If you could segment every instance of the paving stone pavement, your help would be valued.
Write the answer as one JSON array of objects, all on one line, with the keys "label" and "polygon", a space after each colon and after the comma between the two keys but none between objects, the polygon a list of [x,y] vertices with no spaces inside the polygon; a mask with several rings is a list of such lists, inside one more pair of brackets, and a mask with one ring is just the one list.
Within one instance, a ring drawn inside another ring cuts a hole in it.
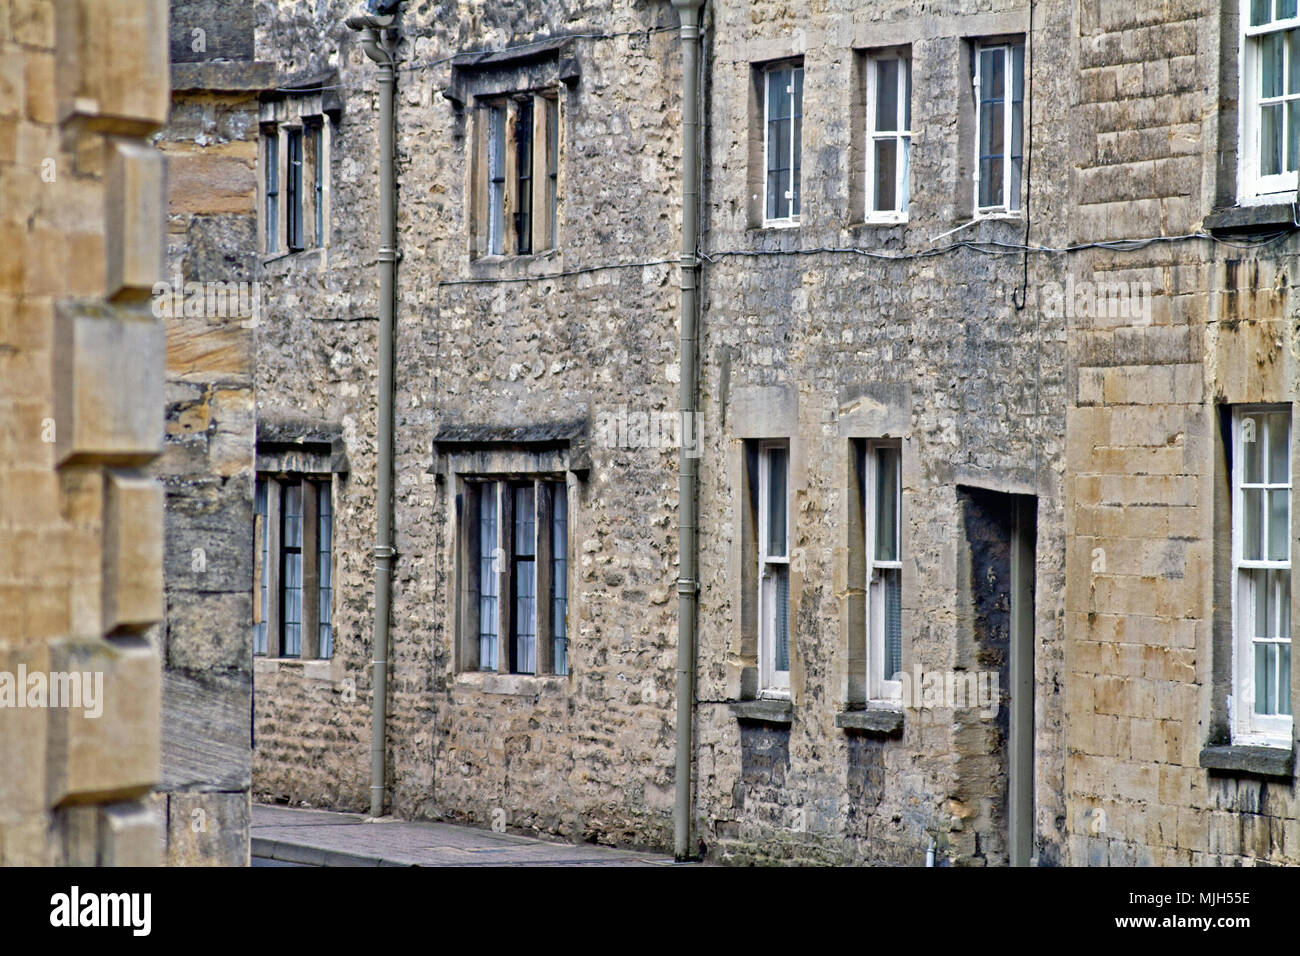
[{"label": "paving stone pavement", "polygon": [[252,811],[252,854],[256,865],[359,866],[648,866],[675,865],[668,856],[589,845],[574,845],[444,823],[399,821],[388,818],[373,820],[365,815],[254,804]]}]

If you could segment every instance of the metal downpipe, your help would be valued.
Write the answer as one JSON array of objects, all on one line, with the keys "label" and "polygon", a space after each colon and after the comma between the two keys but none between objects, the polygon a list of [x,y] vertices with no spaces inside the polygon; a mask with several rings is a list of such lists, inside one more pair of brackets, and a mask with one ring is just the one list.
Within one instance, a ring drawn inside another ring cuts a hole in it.
[{"label": "metal downpipe", "polygon": [[671,0],[679,12],[682,59],[682,244],[680,262],[680,366],[679,401],[683,437],[690,426],[697,438],[690,449],[684,440],[679,446],[679,540],[677,697],[674,826],[674,856],[680,861],[692,858],[692,758],[697,600],[699,589],[697,570],[697,469],[699,446],[696,425],[696,389],[697,367],[696,343],[699,189],[699,92],[700,12],[704,0]]},{"label": "metal downpipe", "polygon": [[395,66],[393,56],[381,41],[380,30],[391,24],[392,16],[358,16],[347,19],[348,27],[362,31],[361,44],[367,56],[378,65],[380,175],[379,300],[378,467],[376,489],[375,599],[373,655],[373,698],[371,756],[370,817],[383,816],[386,785],[387,660],[391,595],[391,569],[394,554],[392,532],[393,425],[394,412],[394,324],[396,255],[394,145]]}]

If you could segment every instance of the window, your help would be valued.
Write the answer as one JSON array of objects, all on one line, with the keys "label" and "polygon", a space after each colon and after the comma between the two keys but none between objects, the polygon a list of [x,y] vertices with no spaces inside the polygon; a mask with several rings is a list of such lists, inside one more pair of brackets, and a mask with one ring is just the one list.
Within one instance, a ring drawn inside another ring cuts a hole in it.
[{"label": "window", "polygon": [[1294,194],[1297,187],[1297,170],[1300,166],[1300,61],[1300,19],[1297,15],[1297,0],[1244,0],[1241,47],[1243,58],[1241,69],[1242,97],[1240,167],[1240,198],[1247,199],[1281,193]]},{"label": "window", "polygon": [[292,129],[287,132],[286,220],[286,241],[290,250],[298,250],[303,248],[302,226],[303,142],[301,129]]},{"label": "window", "polygon": [[789,572],[790,568],[788,522],[788,447],[785,443],[763,442],[759,450],[758,541],[760,690],[765,693],[788,696],[790,650],[789,627]]},{"label": "window", "polygon": [[265,251],[269,253],[275,252],[278,248],[279,194],[278,179],[279,163],[278,136],[273,128],[269,133],[263,136],[264,188],[265,203],[264,218]]},{"label": "window", "polygon": [[469,629],[475,654],[470,669],[526,674],[568,674],[568,504],[566,483],[555,479],[497,480],[475,478],[466,481],[467,520],[465,539],[470,548],[467,564],[473,596],[466,606],[473,618]]},{"label": "window", "polygon": [[517,199],[515,215],[516,252],[522,255],[532,253],[532,231],[533,173],[533,105],[531,100],[521,100],[517,106],[515,124],[515,168],[516,172],[515,193]]},{"label": "window", "polygon": [[1291,700],[1290,551],[1291,532],[1290,411],[1285,407],[1238,408],[1233,419],[1233,506],[1232,515],[1235,731],[1239,737],[1280,741],[1290,748],[1292,716]]},{"label": "window", "polygon": [[[556,248],[559,193],[559,100],[545,93],[485,100],[478,112],[478,159],[475,165],[476,217],[474,241],[477,255],[527,255]],[[545,184],[538,186],[537,178],[545,175]]]},{"label": "window", "polygon": [[900,221],[906,219],[909,198],[910,108],[911,80],[910,58],[898,54],[868,58],[866,76],[867,85],[866,112],[869,135],[866,150],[866,219],[879,221]]},{"label": "window", "polygon": [[974,80],[977,140],[976,149],[976,212],[980,214],[1017,212],[1020,208],[1023,148],[1024,45],[1021,41],[980,45],[975,48],[975,71]]},{"label": "window", "polygon": [[559,185],[559,174],[558,151],[559,146],[558,101],[552,98],[544,98],[546,142],[546,159],[547,181],[546,208],[549,212],[547,243],[548,248],[556,248]]},{"label": "window", "polygon": [[764,86],[765,166],[765,225],[795,224],[799,221],[801,201],[800,189],[803,65],[784,64],[766,69]]},{"label": "window", "polygon": [[325,234],[324,218],[325,186],[325,172],[324,131],[323,124],[317,124],[310,127],[311,161],[313,172],[313,186],[312,203],[314,222],[313,237],[317,246],[323,246]]},{"label": "window", "polygon": [[330,113],[323,112],[320,98],[290,97],[261,103],[261,167],[259,178],[262,252],[266,255],[278,255],[327,246],[331,193],[329,178],[330,152],[332,148]]},{"label": "window", "polygon": [[901,698],[901,688],[897,676],[902,670],[901,612],[901,448],[898,442],[869,442],[866,446],[864,477],[865,552],[866,556],[868,690],[873,699],[887,700]]},{"label": "window", "polygon": [[329,658],[332,654],[332,483],[327,479],[299,476],[261,476],[257,478],[255,493],[255,579],[259,582],[253,622],[254,654],[273,657],[300,658]]}]

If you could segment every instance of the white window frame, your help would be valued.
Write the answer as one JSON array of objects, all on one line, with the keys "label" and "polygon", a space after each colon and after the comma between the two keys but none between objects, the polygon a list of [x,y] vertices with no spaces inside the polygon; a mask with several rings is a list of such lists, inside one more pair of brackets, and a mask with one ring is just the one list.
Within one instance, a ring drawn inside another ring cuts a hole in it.
[{"label": "white window frame", "polygon": [[[782,440],[762,441],[759,446],[758,531],[758,594],[760,686],[760,696],[786,698],[790,697],[790,675],[788,670],[780,671],[775,668],[775,589],[767,585],[772,567],[785,566],[789,584],[790,548],[790,465],[789,442]],[[774,449],[785,452],[786,473],[785,478],[785,556],[768,555],[769,525],[768,503],[771,468],[771,453]],[[789,655],[793,654],[793,633],[787,618],[787,634],[790,640]]]},{"label": "white window frame", "polygon": [[[1262,79],[1262,67],[1258,40],[1267,34],[1300,28],[1300,4],[1295,16],[1256,27],[1250,26],[1251,0],[1242,0],[1239,21],[1239,67],[1240,79],[1238,121],[1238,204],[1255,205],[1271,202],[1289,202],[1294,201],[1298,178],[1296,170],[1265,176],[1260,174],[1261,152],[1259,112],[1261,108],[1260,86]],[[1283,76],[1283,96],[1269,99],[1279,104],[1300,98],[1300,94],[1286,94],[1287,82]],[[1287,110],[1284,105],[1282,144],[1285,162],[1286,139],[1285,126]],[[1276,12],[1278,0],[1273,0],[1272,10]]]},{"label": "white window frame", "polygon": [[[910,196],[910,145],[912,134],[908,120],[910,115],[911,59],[906,53],[871,54],[867,57],[865,124],[866,136],[864,221],[878,223],[902,223],[907,221]],[[895,195],[895,210],[876,210],[875,179],[876,142],[891,139],[896,142]],[[880,132],[876,129],[877,115],[877,103],[880,63],[894,61],[898,63],[897,90],[898,112],[895,131]]]},{"label": "white window frame", "polygon": [[[975,217],[1020,217],[1022,209],[1023,174],[1013,190],[1007,187],[1011,180],[1013,131],[1014,59],[1012,51],[1017,47],[1026,48],[1024,39],[1006,39],[992,42],[981,42],[974,45],[973,95],[974,105],[974,181],[973,200]],[[1002,204],[993,206],[980,206],[981,128],[981,64],[983,52],[1000,49],[1005,56],[1005,81],[1003,99],[1003,168],[1004,200]],[[1022,149],[1027,138],[1023,127],[1029,120],[1027,102],[1022,99]],[[1022,69],[1027,68],[1027,57],[1022,54]]]},{"label": "white window frame", "polygon": [[[801,136],[795,137],[793,127],[794,107],[794,73],[803,74],[803,62],[784,61],[766,66],[762,72],[764,105],[763,112],[763,162],[762,166],[763,186],[763,224],[765,228],[787,228],[799,226],[802,208],[802,194],[800,202],[800,214],[793,211],[796,172],[795,157],[797,152],[800,158],[799,168],[801,173],[802,159]],[[792,71],[790,84],[786,92],[791,104],[790,168],[791,179],[790,188],[781,200],[787,203],[790,214],[784,217],[769,218],[768,214],[769,202],[768,190],[769,186],[768,163],[770,144],[770,74],[784,70]],[[798,116],[802,119],[802,82]],[[802,133],[802,121],[799,128]]]},{"label": "white window frame", "polygon": [[[871,700],[898,701],[902,698],[901,681],[890,679],[884,673],[884,585],[879,571],[893,569],[899,572],[901,586],[902,552],[902,450],[900,441],[880,439],[867,442],[864,464],[864,516],[867,611],[866,617],[867,643],[868,694]],[[877,560],[875,544],[879,517],[876,506],[879,463],[882,448],[897,452],[898,472],[895,506],[895,548],[896,560]]]},{"label": "white window frame", "polygon": [[[1233,458],[1232,463],[1232,541],[1233,701],[1232,705],[1233,739],[1235,743],[1291,747],[1294,717],[1290,715],[1263,715],[1255,713],[1253,602],[1246,593],[1244,571],[1258,569],[1290,570],[1291,537],[1293,501],[1288,502],[1287,561],[1243,559],[1244,473],[1244,420],[1260,413],[1286,412],[1288,416],[1287,461],[1287,481],[1284,485],[1268,482],[1267,461],[1263,465],[1263,484],[1252,484],[1246,487],[1291,490],[1293,486],[1291,444],[1294,437],[1289,405],[1253,405],[1234,408],[1232,423]],[[1268,554],[1267,512],[1260,516],[1264,555]],[[1255,441],[1267,442],[1267,435],[1256,431]],[[1257,423],[1258,428],[1265,426],[1263,421]],[[1292,675],[1296,664],[1292,658]]]}]

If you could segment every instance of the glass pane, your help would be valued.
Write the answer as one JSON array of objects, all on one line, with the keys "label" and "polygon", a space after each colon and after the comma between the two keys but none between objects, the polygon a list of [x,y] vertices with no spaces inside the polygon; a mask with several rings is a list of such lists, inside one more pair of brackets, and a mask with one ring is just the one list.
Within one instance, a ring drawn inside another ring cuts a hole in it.
[{"label": "glass pane", "polygon": [[1274,714],[1275,700],[1272,691],[1274,663],[1272,659],[1274,646],[1269,644],[1255,644],[1254,690],[1255,700],[1255,714]]},{"label": "glass pane", "polygon": [[1268,479],[1270,483],[1284,484],[1289,482],[1290,464],[1289,441],[1289,414],[1285,412],[1277,412],[1267,416],[1267,453],[1268,463],[1267,467]]},{"label": "glass pane", "polygon": [[1260,162],[1262,175],[1276,175],[1282,171],[1282,104],[1261,107],[1260,120],[1261,153]]},{"label": "glass pane", "polygon": [[1261,483],[1263,479],[1263,459],[1266,437],[1264,433],[1268,417],[1259,413],[1242,417],[1240,425],[1240,441],[1242,460],[1242,482],[1249,484]]},{"label": "glass pane", "polygon": [[1266,98],[1281,96],[1283,92],[1284,50],[1283,33],[1270,33],[1259,38],[1260,59],[1261,97]]},{"label": "glass pane", "polygon": [[567,641],[567,492],[564,482],[552,483],[552,593],[552,628],[554,673],[562,675],[568,674]]},{"label": "glass pane", "polygon": [[898,208],[902,211],[907,211],[910,197],[910,137],[902,138],[902,168],[900,180],[900,200]]},{"label": "glass pane", "polygon": [[283,510],[284,530],[284,539],[283,543],[285,547],[302,547],[302,529],[301,525],[302,505],[302,492],[301,483],[284,484]]},{"label": "glass pane", "polygon": [[497,487],[495,483],[484,483],[479,493],[479,632],[480,636],[479,665],[481,670],[497,670],[498,615],[497,608],[499,559],[497,527]]},{"label": "glass pane", "polygon": [[1285,170],[1289,172],[1294,171],[1300,166],[1300,101],[1289,101],[1286,106],[1286,165]]},{"label": "glass pane", "polygon": [[775,557],[783,557],[787,554],[786,501],[787,454],[784,448],[773,448],[767,451],[768,461],[768,475],[767,524],[768,530],[767,555]]},{"label": "glass pane", "polygon": [[885,680],[892,680],[902,671],[901,648],[901,571],[897,569],[887,569],[881,572],[884,595],[883,616],[884,620],[883,639],[883,675]]},{"label": "glass pane", "polygon": [[1243,530],[1242,545],[1242,559],[1247,560],[1263,560],[1262,519],[1262,491],[1255,489],[1243,489],[1242,494],[1242,507],[1243,513],[1241,517]]},{"label": "glass pane", "polygon": [[911,109],[910,105],[911,93],[911,72],[910,59],[904,59],[902,62],[905,76],[904,93],[904,130],[910,130],[911,126]]},{"label": "glass pane", "polygon": [[768,121],[770,122],[789,117],[789,100],[786,88],[790,84],[791,76],[790,71],[782,69],[769,72],[767,97],[768,111]]},{"label": "glass pane", "polygon": [[534,529],[535,521],[534,504],[535,494],[534,487],[530,484],[514,487],[514,555],[523,557],[535,555],[535,540]]},{"label": "glass pane", "polygon": [[793,98],[792,113],[793,117],[792,142],[792,160],[791,187],[792,197],[790,214],[797,217],[800,213],[801,203],[801,150],[802,128],[802,98],[803,72],[802,68],[795,68],[793,72],[792,82],[793,86]]},{"label": "glass pane", "polygon": [[1002,205],[1002,176],[1003,166],[1000,158],[980,160],[980,177],[979,206],[984,207],[993,207]]},{"label": "glass pane", "polygon": [[1253,617],[1247,629],[1247,636],[1254,638],[1263,638],[1268,636],[1270,603],[1267,571],[1260,569],[1250,569],[1242,571],[1243,598]]},{"label": "glass pane", "polygon": [[1011,48],[1012,72],[1011,94],[1013,101],[1022,102],[1024,98],[1024,61],[1025,49],[1023,44],[1017,44]]},{"label": "glass pane", "polygon": [[1289,644],[1278,645],[1278,700],[1277,713],[1282,714],[1292,714],[1290,689],[1291,681],[1290,653],[1291,649]]},{"label": "glass pane", "polygon": [[895,59],[883,59],[877,61],[875,127],[875,131],[893,131],[897,130],[898,104],[898,71],[899,61]]},{"label": "glass pane", "polygon": [[881,447],[876,449],[875,504],[875,525],[876,535],[874,556],[876,560],[889,561],[899,560],[898,547],[898,509],[899,454],[896,448]]},{"label": "glass pane", "polygon": [[1271,0],[1251,0],[1251,4],[1250,25],[1257,26],[1265,24],[1270,21],[1270,12]]},{"label": "glass pane", "polygon": [[1268,535],[1268,561],[1289,561],[1290,546],[1289,533],[1289,503],[1290,491],[1286,489],[1269,490]]},{"label": "glass pane", "polygon": [[774,670],[780,672],[789,671],[789,593],[788,566],[779,565],[773,567],[774,607],[773,636]]},{"label": "glass pane", "polygon": [[514,623],[515,627],[515,670],[519,673],[535,673],[535,562],[531,560],[520,560],[516,566],[516,576],[515,587],[516,594]]},{"label": "glass pane", "polygon": [[1269,602],[1271,606],[1269,621],[1268,636],[1290,641],[1290,608],[1291,604],[1290,585],[1290,570],[1277,569],[1268,572]]},{"label": "glass pane", "polygon": [[1292,18],[1296,15],[1297,4],[1296,0],[1277,0],[1276,5],[1276,15],[1275,19],[1280,20]]},{"label": "glass pane", "polygon": [[1002,48],[981,49],[979,66],[981,75],[980,94],[982,100],[989,100],[1001,97],[1003,92],[1003,76],[1004,52]]},{"label": "glass pane", "polygon": [[895,187],[897,175],[896,163],[897,141],[893,138],[875,141],[874,211],[894,211],[896,207]]}]

